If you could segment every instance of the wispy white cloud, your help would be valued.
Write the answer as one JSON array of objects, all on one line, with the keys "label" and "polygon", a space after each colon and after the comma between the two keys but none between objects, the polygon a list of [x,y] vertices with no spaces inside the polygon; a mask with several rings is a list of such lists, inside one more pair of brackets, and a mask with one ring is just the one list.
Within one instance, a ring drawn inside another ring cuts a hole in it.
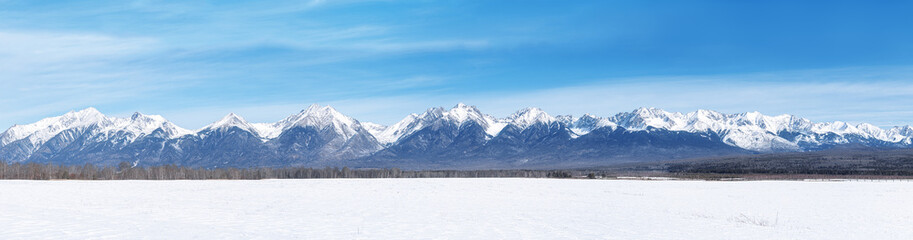
[{"label": "wispy white cloud", "polygon": [[156,40],[147,38],[128,38],[95,34],[40,32],[21,32],[0,31],[0,72],[0,89],[4,89],[4,93],[0,95],[0,110],[4,123],[21,123],[54,114],[71,110],[75,107],[95,106],[114,103],[140,95],[175,86],[170,84],[182,80],[176,76],[170,79],[158,79],[159,75],[147,69],[131,67],[123,63],[155,51],[159,48]]},{"label": "wispy white cloud", "polygon": [[326,3],[328,1],[324,0],[310,0],[312,1],[308,1],[303,5],[305,9],[317,7]]},{"label": "wispy white cloud", "polygon": [[[350,27],[340,28],[336,27],[326,28],[297,29],[293,38],[278,38],[269,40],[269,43],[279,44],[300,50],[311,51],[331,51],[335,54],[340,51],[349,52],[356,52],[364,54],[376,54],[380,53],[391,54],[417,52],[451,51],[458,50],[481,50],[492,47],[496,44],[491,39],[479,38],[431,38],[427,39],[403,36],[400,27],[389,25],[362,25]],[[259,41],[245,43],[249,45],[263,44]]]},{"label": "wispy white cloud", "polygon": [[45,32],[0,32],[0,57],[0,71],[10,72],[46,69],[50,67],[63,67],[60,65],[70,65],[78,62],[81,66],[113,60],[122,56],[140,53],[155,48],[156,40],[147,38],[123,38],[94,34],[76,34]]},{"label": "wispy white cloud", "polygon": [[464,40],[441,40],[419,41],[412,42],[406,41],[395,41],[391,40],[375,41],[371,41],[363,42],[347,45],[347,48],[358,50],[363,50],[379,52],[415,52],[460,50],[477,50],[492,46],[489,40],[478,40],[466,39]]},{"label": "wispy white cloud", "polygon": [[[464,94],[443,93],[432,89],[381,97],[356,98],[340,97],[362,92],[369,96],[372,91],[388,91],[441,85],[452,78],[433,75],[419,75],[396,79],[351,81],[360,86],[341,93],[259,100],[255,102],[233,101],[220,106],[217,100],[203,104],[189,103],[186,107],[143,105],[139,107],[120,105],[112,111],[122,115],[135,110],[150,109],[190,128],[202,126],[229,112],[242,114],[254,121],[276,121],[314,102],[329,104],[362,120],[390,124],[409,114],[435,106],[451,106],[459,102],[477,105],[486,112],[503,117],[523,107],[538,106],[554,114],[575,114],[589,113],[606,116],[643,106],[658,107],[673,111],[692,111],[698,109],[711,109],[730,113],[752,111],[760,111],[767,114],[796,114],[817,121],[869,122],[881,126],[913,124],[913,112],[904,106],[913,106],[913,69],[905,67],[889,68],[853,68],[743,74],[735,75],[667,76],[609,79],[590,84],[520,92],[507,90],[487,91]],[[168,73],[121,64],[167,49],[160,40],[95,34],[0,31],[0,65],[0,88],[9,90],[0,97],[0,107],[5,123],[25,123],[80,107],[95,106],[105,110],[104,106],[129,100],[158,91],[175,90],[192,83],[194,76],[181,73]],[[340,49],[388,51],[428,51],[436,49],[485,47],[486,42],[437,40],[427,42],[399,43],[382,39],[391,29],[378,26],[365,26],[334,31],[316,31],[314,39],[300,46],[305,48],[336,47]]]},{"label": "wispy white cloud", "polygon": [[[236,62],[217,60],[220,53],[264,43],[255,39],[248,42],[214,44],[210,46],[181,45],[170,40],[136,37],[125,37],[92,33],[0,31],[0,71],[0,88],[14,91],[0,97],[0,110],[3,114],[0,124],[24,123],[77,108],[93,106],[103,109],[105,105],[117,105],[125,100],[152,99],[150,93],[179,89],[193,85],[196,78],[220,76],[233,71],[243,71],[259,64],[267,68],[275,66],[275,62]],[[488,46],[490,42],[483,40],[414,39],[399,37],[390,26],[363,25],[347,28],[321,28],[307,29],[303,37],[293,39],[273,38],[268,43],[291,48],[304,57],[291,59],[284,63],[299,66],[314,66],[370,58],[381,58],[385,55],[421,52],[464,50],[475,50]],[[366,81],[342,95],[413,88],[441,84],[446,78],[423,75],[398,79],[382,76],[371,77],[377,81]],[[200,62],[182,66],[181,61],[203,55],[216,61]],[[172,71],[166,68],[173,65],[183,68],[190,67],[194,73]],[[157,59],[166,63],[150,62],[145,58]],[[117,109],[123,110],[129,107],[121,104]],[[243,64],[236,67],[224,68],[232,64]],[[326,90],[325,96],[333,91]]]},{"label": "wispy white cloud", "polygon": [[913,111],[906,106],[913,106],[913,85],[908,84],[913,77],[913,68],[862,68],[858,69],[835,69],[731,75],[613,79],[591,84],[523,92],[496,92],[461,95],[412,95],[378,98],[341,100],[329,102],[342,110],[350,110],[352,114],[366,120],[389,124],[397,121],[409,113],[419,112],[428,107],[439,106],[448,107],[460,102],[479,106],[484,111],[500,117],[506,116],[521,108],[535,106],[554,114],[571,114],[579,116],[585,113],[607,116],[641,107],[657,107],[672,111],[686,112],[701,109],[708,109],[731,113],[755,111],[773,115],[784,114],[793,114],[816,121],[845,121],[857,123],[866,122],[881,126],[913,125]]},{"label": "wispy white cloud", "polygon": [[[864,68],[859,69],[835,69],[729,75],[611,79],[590,84],[522,92],[492,92],[476,94],[410,94],[394,96],[344,99],[303,99],[297,103],[254,104],[170,110],[162,115],[191,128],[203,126],[230,112],[238,113],[252,121],[273,122],[305,108],[312,103],[327,104],[359,120],[387,124],[395,123],[410,113],[420,113],[431,107],[450,107],[460,102],[478,106],[482,111],[502,118],[524,107],[539,107],[554,115],[570,114],[577,116],[588,113],[605,117],[642,107],[656,107],[671,111],[688,112],[700,109],[707,109],[730,113],[757,111],[770,115],[793,114],[815,121],[847,121],[853,123],[870,123],[884,127],[913,124],[913,111],[905,106],[913,106],[913,86],[907,83],[913,68]],[[836,81],[820,82],[832,76]]]},{"label": "wispy white cloud", "polygon": [[[474,104],[497,116],[505,116],[522,107],[539,106],[554,114],[580,114],[588,112],[605,116],[643,106],[655,106],[678,112],[704,108],[728,112],[761,111],[768,114],[793,113],[820,121],[838,120],[871,122],[880,125],[909,124],[913,116],[902,106],[911,106],[910,69],[836,69],[715,76],[666,76],[595,80],[577,79],[624,75],[628,67],[633,75],[666,68],[688,68],[684,57],[695,57],[699,63],[693,72],[712,72],[719,69],[781,69],[798,66],[747,61],[743,63],[717,67],[715,58],[662,52],[677,46],[678,41],[637,44],[631,50],[615,41],[640,43],[639,38],[628,37],[630,29],[604,26],[604,8],[579,12],[585,4],[562,9],[517,9],[510,14],[479,10],[485,7],[509,7],[509,4],[398,2],[369,6],[371,0],[248,1],[216,4],[198,1],[179,2],[146,0],[121,3],[45,3],[0,10],[0,119],[0,126],[28,122],[77,108],[92,106],[121,115],[134,111],[161,114],[191,128],[202,126],[229,112],[237,112],[255,121],[275,121],[314,102],[332,105],[362,120],[391,123],[432,106],[451,106],[459,102]],[[819,66],[845,66],[859,63],[819,59]],[[497,86],[467,87],[463,82],[495,81]],[[656,48],[657,52],[636,50],[641,47]],[[757,54],[743,51],[732,56]],[[548,84],[547,79],[566,82]],[[510,88],[522,84],[523,91]],[[546,90],[543,86],[565,86]]]}]

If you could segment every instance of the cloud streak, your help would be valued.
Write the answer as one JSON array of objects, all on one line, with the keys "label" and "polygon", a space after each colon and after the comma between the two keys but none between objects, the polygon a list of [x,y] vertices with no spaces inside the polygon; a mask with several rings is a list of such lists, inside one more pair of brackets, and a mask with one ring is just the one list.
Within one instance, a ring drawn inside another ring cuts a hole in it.
[{"label": "cloud streak", "polygon": [[[656,107],[671,111],[686,112],[703,109],[732,113],[758,111],[769,115],[792,114],[818,122],[827,121],[845,121],[853,123],[870,123],[883,127],[913,124],[913,111],[905,107],[913,105],[913,88],[903,80],[913,73],[912,68],[858,68],[724,75],[673,77],[645,77],[603,80],[590,84],[520,92],[491,92],[475,94],[448,94],[444,93],[410,94],[382,97],[338,99],[303,99],[299,102],[266,103],[235,106],[211,106],[193,109],[176,109],[166,112],[165,116],[177,116],[173,120],[191,127],[202,126],[230,112],[239,113],[252,121],[269,122],[281,119],[306,107],[312,103],[328,104],[360,120],[388,124],[394,123],[411,113],[419,113],[430,107],[449,107],[461,102],[478,106],[484,112],[500,117],[505,117],[524,107],[539,107],[554,115],[570,114],[577,116],[587,113],[603,116],[608,116],[642,107]],[[831,76],[839,76],[839,81],[819,82]],[[870,72],[880,72],[874,76]]]},{"label": "cloud streak", "polygon": [[[135,111],[165,115],[190,128],[201,126],[228,112],[240,113],[256,121],[275,121],[312,103],[330,104],[361,119],[388,124],[432,106],[451,106],[459,102],[478,105],[487,112],[503,117],[522,107],[539,106],[555,114],[580,114],[588,112],[605,116],[643,106],[655,106],[678,112],[704,108],[728,112],[761,111],[769,114],[792,113],[820,121],[839,120],[872,122],[881,125],[909,124],[909,93],[910,68],[885,68],[831,69],[783,72],[790,69],[913,64],[907,54],[911,37],[905,29],[905,11],[884,15],[886,6],[868,6],[867,14],[844,17],[838,11],[813,12],[819,19],[840,19],[848,23],[871,21],[870,25],[804,23],[797,27],[795,17],[809,18],[808,12],[781,12],[782,6],[767,9],[769,16],[783,16],[783,20],[751,15],[757,8],[728,8],[723,4],[651,4],[592,1],[557,3],[532,1],[521,5],[499,1],[453,2],[347,0],[203,2],[139,1],[121,2],[18,1],[5,4],[0,17],[0,90],[0,127],[33,121],[90,105],[108,113],[125,114]],[[839,30],[848,35],[827,37],[810,30],[816,27]],[[855,13],[866,12],[865,6],[835,7]],[[871,32],[873,25],[899,31]],[[748,74],[710,75],[756,71]],[[742,23],[758,23],[746,29]],[[705,9],[732,10],[709,12]]]},{"label": "cloud streak", "polygon": [[142,53],[156,48],[156,41],[148,38],[119,38],[110,36],[94,34],[75,34],[44,32],[0,32],[0,57],[0,70],[6,72],[31,71],[39,71],[50,68],[62,68],[76,64],[82,67],[113,61],[121,57]]},{"label": "cloud streak", "polygon": [[[432,106],[450,106],[458,102],[476,105],[486,112],[503,117],[521,108],[530,106],[539,107],[553,114],[571,114],[579,116],[586,113],[608,116],[640,107],[657,107],[672,111],[687,112],[699,109],[707,109],[731,113],[758,111],[770,115],[793,114],[816,121],[846,121],[855,123],[866,122],[885,127],[913,124],[913,112],[906,107],[913,105],[913,86],[909,85],[907,80],[913,72],[910,68],[891,69],[877,68],[837,69],[728,75],[676,77],[650,77],[606,80],[598,83],[525,92],[496,92],[481,94],[453,95],[420,95],[334,101],[329,104],[339,105],[339,109],[351,109],[354,115],[388,124],[397,121],[407,114]],[[841,75],[837,81],[819,82],[833,75]],[[874,76],[870,72],[881,72]]]},{"label": "cloud streak", "polygon": [[169,85],[180,78],[160,79],[161,76],[149,70],[125,64],[147,54],[153,53],[160,47],[155,39],[143,38],[125,38],[105,35],[93,34],[38,32],[20,32],[0,31],[0,57],[0,88],[5,90],[0,97],[0,110],[3,114],[3,120],[21,123],[21,120],[35,120],[39,116],[68,111],[75,107],[110,104],[176,86]]}]

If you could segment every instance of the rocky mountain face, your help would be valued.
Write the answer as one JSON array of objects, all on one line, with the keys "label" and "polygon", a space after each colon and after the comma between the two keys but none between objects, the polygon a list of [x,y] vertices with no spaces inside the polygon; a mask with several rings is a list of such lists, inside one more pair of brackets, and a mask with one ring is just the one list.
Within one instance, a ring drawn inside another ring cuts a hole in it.
[{"label": "rocky mountain face", "polygon": [[250,123],[233,113],[198,130],[184,130],[160,116],[137,113],[128,118],[108,117],[91,108],[41,120],[32,124],[14,126],[0,134],[0,160],[12,162],[30,162],[78,165],[87,164],[114,165],[124,161],[137,165],[177,165],[212,168],[219,167],[347,166],[352,167],[394,167],[417,169],[562,168],[590,167],[625,162],[638,162],[716,156],[744,155],[762,153],[815,151],[850,145],[877,148],[913,148],[913,128],[907,126],[884,129],[868,124],[853,125],[842,122],[816,123],[791,115],[767,116],[756,112],[727,114],[706,110],[684,113],[669,112],[653,108],[643,108],[606,117],[587,115],[577,118],[569,116],[553,116],[538,108],[523,109],[505,118],[497,118],[483,113],[473,106],[459,104],[450,109],[432,108],[420,114],[412,114],[390,126],[358,121],[342,114],[331,107],[314,105],[275,123]]}]

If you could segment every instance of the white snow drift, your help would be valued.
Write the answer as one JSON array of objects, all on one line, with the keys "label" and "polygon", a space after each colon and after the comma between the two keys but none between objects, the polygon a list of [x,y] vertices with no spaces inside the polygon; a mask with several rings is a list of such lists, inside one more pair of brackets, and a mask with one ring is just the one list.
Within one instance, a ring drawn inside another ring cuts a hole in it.
[{"label": "white snow drift", "polygon": [[349,179],[342,180],[188,181],[0,181],[0,239],[829,239],[913,239],[913,182],[735,182],[514,179]]}]

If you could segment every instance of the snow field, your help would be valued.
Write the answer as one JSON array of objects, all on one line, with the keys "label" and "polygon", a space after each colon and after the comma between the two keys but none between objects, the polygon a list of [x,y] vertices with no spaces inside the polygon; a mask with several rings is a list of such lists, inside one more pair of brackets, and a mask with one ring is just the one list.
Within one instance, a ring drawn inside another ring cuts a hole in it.
[{"label": "snow field", "polygon": [[222,181],[0,181],[0,239],[761,239],[913,239],[913,182],[802,182],[780,181],[736,182],[576,180],[547,179],[312,179],[306,180]]}]

